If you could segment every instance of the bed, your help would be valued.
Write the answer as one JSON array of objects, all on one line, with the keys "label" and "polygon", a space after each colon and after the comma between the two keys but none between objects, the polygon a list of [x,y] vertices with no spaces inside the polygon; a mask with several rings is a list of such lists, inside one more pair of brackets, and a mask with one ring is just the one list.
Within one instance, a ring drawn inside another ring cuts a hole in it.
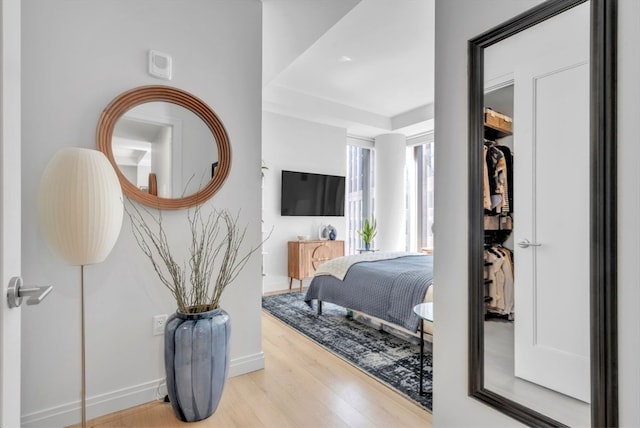
[{"label": "bed", "polygon": [[[312,306],[314,299],[320,314],[323,302],[329,302],[346,308],[365,320],[389,326],[416,336],[421,320],[412,310],[416,304],[432,300],[433,256],[420,253],[389,253],[377,252],[346,256],[327,261],[318,267],[305,296],[305,302]],[[431,339],[432,323],[424,322],[427,339]]]}]

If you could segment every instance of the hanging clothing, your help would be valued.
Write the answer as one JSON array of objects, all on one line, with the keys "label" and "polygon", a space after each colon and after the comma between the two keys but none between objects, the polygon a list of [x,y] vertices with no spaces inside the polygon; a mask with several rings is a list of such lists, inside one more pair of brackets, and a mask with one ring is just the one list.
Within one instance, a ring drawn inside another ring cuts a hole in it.
[{"label": "hanging clothing", "polygon": [[510,148],[502,145],[498,145],[497,148],[503,153],[506,164],[506,172],[505,195],[505,206],[502,213],[514,213],[513,204],[513,156]]},{"label": "hanging clothing", "polygon": [[497,213],[501,213],[505,201],[504,194],[504,190],[506,182],[506,161],[503,152],[495,146],[491,146],[488,148],[487,161],[491,201],[491,210]]},{"label": "hanging clothing", "polygon": [[510,149],[507,146],[485,145],[483,149],[483,181],[484,207],[488,214],[504,214],[513,212],[513,198],[511,193],[513,177],[512,168],[513,161]]},{"label": "hanging clothing", "polygon": [[483,189],[483,202],[485,210],[491,210],[491,197],[489,179],[489,175],[487,163],[487,156],[488,150],[487,146],[483,146]]},{"label": "hanging clothing", "polygon": [[488,282],[487,288],[489,300],[486,304],[486,309],[490,312],[502,315],[510,315],[514,313],[514,289],[513,266],[513,260],[511,251],[501,246],[492,246],[485,249],[484,259],[486,263],[485,268],[485,278]]},{"label": "hanging clothing", "polygon": [[514,314],[514,278],[512,252],[503,247],[498,250],[503,253],[505,258],[505,261],[502,266],[503,271],[505,280],[504,285],[504,302],[505,304],[503,310],[504,314]]}]

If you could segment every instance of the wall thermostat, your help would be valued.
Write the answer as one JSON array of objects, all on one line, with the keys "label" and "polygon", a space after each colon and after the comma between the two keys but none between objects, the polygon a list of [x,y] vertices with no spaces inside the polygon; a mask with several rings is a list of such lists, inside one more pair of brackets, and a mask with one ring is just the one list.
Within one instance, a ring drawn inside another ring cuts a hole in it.
[{"label": "wall thermostat", "polygon": [[155,77],[167,80],[171,80],[172,76],[172,59],[170,55],[165,53],[153,50],[150,50],[148,57],[148,70],[149,74]]}]

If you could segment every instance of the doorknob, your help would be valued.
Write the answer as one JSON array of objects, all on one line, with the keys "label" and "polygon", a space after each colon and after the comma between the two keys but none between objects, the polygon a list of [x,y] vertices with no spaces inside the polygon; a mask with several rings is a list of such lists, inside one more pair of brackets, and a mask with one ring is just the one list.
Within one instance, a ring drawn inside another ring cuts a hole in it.
[{"label": "doorknob", "polygon": [[527,248],[531,246],[536,246],[538,247],[543,245],[540,243],[533,243],[529,241],[529,240],[525,238],[518,242],[517,245],[521,247],[522,248]]},{"label": "doorknob", "polygon": [[21,277],[12,277],[9,282],[7,293],[8,306],[11,308],[19,307],[21,305],[23,297],[28,297],[27,305],[37,305],[52,291],[53,287],[51,286],[26,288],[22,286],[23,282]]}]

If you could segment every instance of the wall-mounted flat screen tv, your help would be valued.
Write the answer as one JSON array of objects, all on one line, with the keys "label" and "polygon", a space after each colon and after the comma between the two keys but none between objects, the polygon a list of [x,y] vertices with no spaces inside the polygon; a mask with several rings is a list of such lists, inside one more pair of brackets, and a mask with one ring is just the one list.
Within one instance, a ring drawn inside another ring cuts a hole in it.
[{"label": "wall-mounted flat screen tv", "polygon": [[339,176],[282,170],[281,216],[344,216],[345,200],[345,176]]}]

